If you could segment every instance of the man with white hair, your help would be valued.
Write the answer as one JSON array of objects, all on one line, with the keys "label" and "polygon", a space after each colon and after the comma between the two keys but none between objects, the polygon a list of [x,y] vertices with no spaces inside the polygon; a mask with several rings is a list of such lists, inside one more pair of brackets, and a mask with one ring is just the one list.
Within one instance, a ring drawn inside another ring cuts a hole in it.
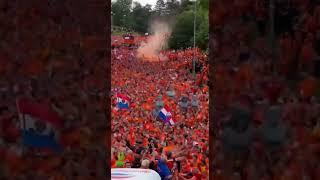
[{"label": "man with white hair", "polygon": [[149,167],[150,161],[146,159],[144,159],[141,163],[141,168],[144,169],[149,169]]}]

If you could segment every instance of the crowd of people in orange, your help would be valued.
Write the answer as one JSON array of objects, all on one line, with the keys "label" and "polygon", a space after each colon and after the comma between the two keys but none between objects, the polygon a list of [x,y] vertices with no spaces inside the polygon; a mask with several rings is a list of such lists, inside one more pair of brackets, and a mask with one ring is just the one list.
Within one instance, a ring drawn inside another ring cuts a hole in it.
[{"label": "crowd of people in orange", "polygon": [[[133,51],[122,47],[114,49],[112,53],[112,83],[113,93],[120,91],[132,99],[129,111],[112,111],[112,155],[111,164],[115,167],[134,167],[155,169],[159,162],[170,170],[166,175],[186,179],[208,179],[209,162],[215,171],[211,172],[215,179],[281,179],[285,180],[316,179],[320,177],[319,153],[320,149],[319,142],[320,134],[318,84],[319,78],[314,71],[318,60],[320,39],[319,32],[319,4],[315,1],[307,0],[279,1],[276,7],[276,16],[275,21],[276,35],[274,53],[268,46],[268,5],[263,1],[215,1],[210,14],[214,30],[210,40],[213,49],[214,75],[212,82],[214,89],[214,128],[218,136],[210,140],[214,142],[213,159],[209,160],[208,151],[209,122],[207,74],[198,74],[195,82],[189,69],[193,54],[193,49],[173,52],[168,51],[171,60],[160,62],[147,62],[136,59]],[[0,178],[5,179],[100,179],[104,178],[105,166],[100,159],[105,159],[105,147],[100,146],[105,142],[105,103],[104,94],[106,83],[104,78],[106,63],[103,59],[105,49],[98,49],[104,46],[105,40],[100,42],[97,37],[86,34],[79,28],[76,14],[81,15],[71,1],[65,1],[65,9],[48,7],[46,3],[37,3],[33,5],[22,1],[5,1],[1,4],[0,20],[1,49],[0,60],[1,87],[0,128],[0,153],[3,161],[0,161]],[[18,127],[18,115],[15,99],[24,96],[34,100],[52,104],[54,109],[64,118],[65,126],[62,130],[61,142],[65,148],[62,155],[56,156],[46,151],[40,152],[48,155],[40,156],[37,151],[22,155],[21,140]],[[171,108],[176,124],[172,127],[155,118],[154,111],[157,105],[167,104]],[[191,105],[186,107],[180,97],[187,97]],[[64,9],[72,15],[58,16]],[[203,55],[203,62],[207,63],[207,57]]]},{"label": "crowd of people in orange", "polygon": [[209,159],[214,171],[214,179],[269,179],[293,180],[304,179],[319,179],[319,153],[320,147],[319,94],[318,57],[320,52],[318,47],[319,41],[319,4],[314,1],[276,1],[275,10],[275,42],[273,48],[270,47],[269,25],[269,5],[264,1],[215,1],[212,16],[214,31],[214,35],[210,43],[215,47],[213,57],[214,65],[214,120],[216,135],[213,148],[214,159]]},{"label": "crowd of people in orange", "polygon": [[[177,179],[177,178],[184,179],[194,178],[199,179],[208,179],[209,165],[209,143],[208,138],[209,134],[208,103],[208,97],[207,74],[203,75],[201,82],[201,72],[194,78],[191,72],[193,52],[196,52],[196,58],[207,67],[207,56],[199,50],[191,49],[175,51],[162,51],[161,54],[169,58],[164,61],[148,61],[144,59],[135,58],[136,50],[123,46],[112,50],[112,89],[113,99],[116,99],[116,93],[120,93],[130,97],[130,110],[116,110],[117,103],[112,104],[113,109],[112,116],[112,156],[111,163],[113,168],[120,168],[127,167],[152,169],[156,171],[164,178]],[[166,124],[161,120],[157,118],[158,110],[166,105],[171,109],[172,117],[176,123],[172,126]],[[164,170],[160,164],[167,168]]]},{"label": "crowd of people in orange", "polygon": [[[1,33],[0,70],[0,95],[1,99],[0,106],[0,179],[30,179],[39,180],[48,179],[52,180],[75,179],[104,179],[106,174],[105,153],[105,131],[106,127],[105,100],[105,94],[106,80],[105,75],[107,63],[105,57],[105,39],[100,38],[98,34],[92,35],[85,33],[76,20],[79,6],[70,6],[71,1],[60,1],[48,3],[47,1],[31,1],[27,2],[17,1],[4,1],[0,3],[1,10],[0,15]],[[65,126],[59,130],[61,134],[59,142],[64,148],[63,153],[57,154],[46,149],[38,150],[23,147],[19,126],[19,118],[16,103],[18,97],[26,97],[35,102],[47,103],[52,105],[52,110],[56,111],[63,120]]]}]

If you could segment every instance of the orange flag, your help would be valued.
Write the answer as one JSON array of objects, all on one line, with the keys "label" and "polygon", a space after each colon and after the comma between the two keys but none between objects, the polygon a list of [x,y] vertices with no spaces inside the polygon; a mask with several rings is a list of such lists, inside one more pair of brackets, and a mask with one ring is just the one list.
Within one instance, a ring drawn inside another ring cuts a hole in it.
[{"label": "orange flag", "polygon": [[176,145],[170,145],[168,146],[163,148],[164,151],[167,152],[173,151],[176,147],[174,146]]}]

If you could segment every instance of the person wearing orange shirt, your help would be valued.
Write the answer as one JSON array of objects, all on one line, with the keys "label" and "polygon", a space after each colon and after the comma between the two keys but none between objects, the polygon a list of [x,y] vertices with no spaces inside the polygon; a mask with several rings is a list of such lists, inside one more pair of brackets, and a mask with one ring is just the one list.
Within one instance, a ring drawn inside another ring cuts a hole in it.
[{"label": "person wearing orange shirt", "polygon": [[313,44],[314,42],[314,38],[312,34],[310,32],[307,36],[307,38],[305,38],[303,43],[300,55],[300,63],[299,61],[300,66],[300,70],[310,72],[314,69],[312,69],[313,62],[316,56],[316,54],[315,49]]},{"label": "person wearing orange shirt", "polygon": [[317,90],[319,85],[318,84],[318,80],[311,76],[304,78],[299,84],[299,92],[302,98],[306,100],[310,100],[311,97],[314,96]]}]

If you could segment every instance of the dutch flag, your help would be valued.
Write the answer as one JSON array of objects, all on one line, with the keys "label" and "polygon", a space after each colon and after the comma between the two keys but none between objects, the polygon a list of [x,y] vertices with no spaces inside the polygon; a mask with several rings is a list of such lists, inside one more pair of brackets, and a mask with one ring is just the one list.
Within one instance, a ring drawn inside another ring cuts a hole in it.
[{"label": "dutch flag", "polygon": [[55,151],[59,153],[62,149],[58,142],[59,135],[58,129],[62,127],[62,121],[56,112],[52,111],[49,104],[41,103],[34,102],[28,99],[22,98],[16,100],[18,112],[19,112],[20,127],[22,134],[22,141],[24,145],[28,147],[39,148],[47,148]]},{"label": "dutch flag", "polygon": [[167,108],[169,107],[165,105],[160,111],[159,113],[159,117],[166,123],[170,123],[168,124],[173,125],[175,124],[175,122],[172,118],[172,113],[171,113],[169,108]]},{"label": "dutch flag", "polygon": [[117,105],[117,109],[129,109],[129,101],[130,101],[129,97],[128,97],[125,95],[118,93],[117,92],[116,99]]}]

